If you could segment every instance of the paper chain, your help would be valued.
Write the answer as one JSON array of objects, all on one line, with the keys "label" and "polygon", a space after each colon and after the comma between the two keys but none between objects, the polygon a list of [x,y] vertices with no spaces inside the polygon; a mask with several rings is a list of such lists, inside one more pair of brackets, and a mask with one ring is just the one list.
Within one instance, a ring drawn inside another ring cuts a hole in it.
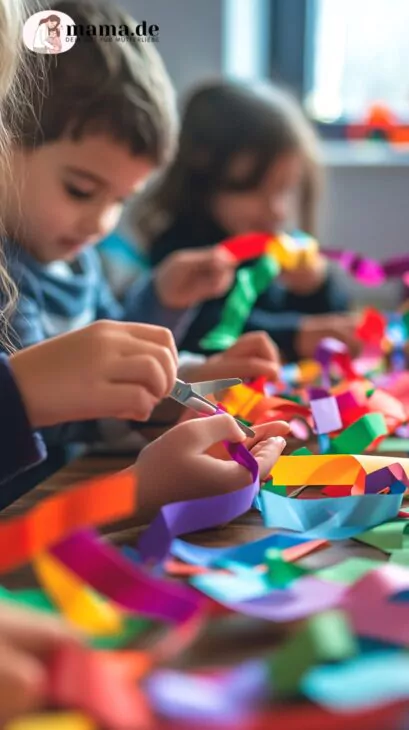
[{"label": "paper chain", "polygon": [[[204,350],[223,350],[231,346],[243,331],[245,324],[258,297],[267,289],[271,282],[282,270],[287,271],[314,260],[319,251],[317,241],[312,237],[300,231],[296,231],[289,235],[284,233],[277,235],[265,233],[250,233],[228,239],[218,245],[233,255],[239,263],[254,259],[259,259],[249,267],[237,269],[236,283],[227,299],[218,324],[202,338],[200,345]],[[326,249],[321,252],[328,258],[337,261],[348,273],[365,286],[379,286],[389,278],[402,277],[409,271],[409,255],[396,257],[380,262],[362,256],[354,252]]]}]

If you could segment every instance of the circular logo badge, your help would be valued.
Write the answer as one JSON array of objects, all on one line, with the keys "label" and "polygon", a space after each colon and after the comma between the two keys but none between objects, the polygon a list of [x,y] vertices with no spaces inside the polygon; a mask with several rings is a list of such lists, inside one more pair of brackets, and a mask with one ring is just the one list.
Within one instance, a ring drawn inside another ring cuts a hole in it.
[{"label": "circular logo badge", "polygon": [[23,39],[24,43],[28,49],[34,52],[44,54],[57,54],[65,52],[71,49],[77,40],[75,33],[75,23],[72,18],[63,12],[55,11],[40,11],[29,17],[24,26],[23,31]]}]

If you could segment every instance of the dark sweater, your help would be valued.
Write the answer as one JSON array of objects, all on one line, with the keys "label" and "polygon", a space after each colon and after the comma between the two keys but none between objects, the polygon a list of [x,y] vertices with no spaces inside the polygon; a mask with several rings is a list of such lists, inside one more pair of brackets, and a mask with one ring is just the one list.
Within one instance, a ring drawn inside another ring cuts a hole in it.
[{"label": "dark sweater", "polygon": [[44,443],[39,435],[34,433],[28,419],[24,405],[15,381],[6,355],[0,355],[0,439],[1,447],[0,470],[0,509],[14,501],[24,490],[20,491],[17,486],[17,481],[13,480],[16,475],[38,464],[46,458],[46,451]]},{"label": "dark sweater", "polygon": [[[289,291],[277,280],[272,281],[269,287],[258,299],[245,325],[244,332],[263,330],[267,332],[277,344],[288,360],[295,360],[294,340],[303,315],[314,315],[335,312],[345,312],[348,308],[348,296],[343,286],[334,272],[330,272],[320,288],[310,295],[304,296],[296,295]],[[184,218],[179,218],[166,230],[153,241],[150,252],[151,265],[157,265],[172,252],[180,249],[205,247],[216,244],[229,237],[228,233],[209,219],[200,223]],[[180,348],[195,353],[201,353],[200,339],[218,324],[227,296],[206,302],[200,307],[185,336],[180,343]],[[248,266],[250,261],[242,265]]]}]

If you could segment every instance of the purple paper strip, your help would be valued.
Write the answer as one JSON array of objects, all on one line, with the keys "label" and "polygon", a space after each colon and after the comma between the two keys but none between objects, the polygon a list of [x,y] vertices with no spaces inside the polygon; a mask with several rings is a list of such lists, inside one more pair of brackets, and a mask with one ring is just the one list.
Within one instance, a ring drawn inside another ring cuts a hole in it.
[{"label": "purple paper strip", "polygon": [[[234,726],[270,696],[271,692],[269,670],[267,663],[259,660],[243,664],[233,669],[222,670],[214,674],[202,675],[167,669],[158,670],[145,681],[144,688],[154,709],[163,716],[177,720],[194,722],[199,720],[216,723],[218,727],[234,722]],[[189,724],[190,729],[194,726]]]},{"label": "purple paper strip", "polygon": [[138,541],[138,550],[143,562],[149,561],[158,562],[164,561],[169,553],[172,540],[177,536],[211,528],[231,521],[249,510],[259,490],[259,474],[257,462],[248,450],[241,444],[225,443],[232,458],[250,472],[252,480],[251,484],[242,489],[211,497],[178,502],[165,505]]},{"label": "purple paper strip", "polygon": [[390,258],[381,262],[361,256],[355,252],[325,249],[321,252],[328,258],[337,261],[343,268],[365,285],[372,286],[376,286],[381,284],[388,278],[393,278],[402,277],[409,269],[409,256],[408,254]]},{"label": "purple paper strip", "polygon": [[315,351],[315,358],[322,367],[322,383],[325,389],[331,388],[330,372],[330,368],[332,360],[335,355],[343,355],[348,353],[348,349],[344,343],[334,338],[327,337],[320,342]]},{"label": "purple paper strip", "polygon": [[152,577],[136,565],[125,558],[121,553],[98,537],[95,532],[83,530],[78,532],[52,548],[51,553],[97,592],[107,597],[125,610],[159,620],[174,622],[183,622],[205,607],[203,597],[185,585]]},{"label": "purple paper strip", "polygon": [[345,594],[347,586],[333,582],[327,582],[311,576],[307,576],[296,581],[292,584],[290,589],[284,590],[276,590],[259,598],[234,604],[224,603],[231,609],[249,616],[280,622],[297,620],[321,611],[325,611],[337,607]]},{"label": "purple paper strip", "polygon": [[366,475],[365,482],[365,493],[370,494],[375,494],[387,487],[390,487],[391,492],[403,492],[409,488],[409,480],[404,469],[399,463],[395,463],[377,470],[371,473]]},{"label": "purple paper strip", "polygon": [[342,421],[337,401],[334,396],[329,396],[311,400],[310,405],[316,428],[316,431],[318,435],[331,433],[340,430],[342,427]]}]

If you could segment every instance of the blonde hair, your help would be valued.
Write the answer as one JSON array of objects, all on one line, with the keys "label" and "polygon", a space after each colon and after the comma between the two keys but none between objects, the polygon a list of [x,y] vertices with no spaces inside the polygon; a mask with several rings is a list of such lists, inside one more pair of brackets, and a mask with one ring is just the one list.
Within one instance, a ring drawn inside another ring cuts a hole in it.
[{"label": "blonde hair", "polygon": [[[23,20],[25,16],[25,9],[22,0],[0,0],[0,167],[2,184],[0,190],[0,236],[4,237],[5,233],[2,223],[4,216],[4,197],[6,193],[9,176],[9,153],[14,121],[18,119],[18,110],[19,88],[20,84],[18,71],[21,51]],[[7,332],[8,317],[17,296],[17,290],[6,269],[3,250],[0,246],[0,342],[9,352],[12,348]],[[6,124],[3,106],[7,99],[9,109],[10,107],[14,112]]]}]

